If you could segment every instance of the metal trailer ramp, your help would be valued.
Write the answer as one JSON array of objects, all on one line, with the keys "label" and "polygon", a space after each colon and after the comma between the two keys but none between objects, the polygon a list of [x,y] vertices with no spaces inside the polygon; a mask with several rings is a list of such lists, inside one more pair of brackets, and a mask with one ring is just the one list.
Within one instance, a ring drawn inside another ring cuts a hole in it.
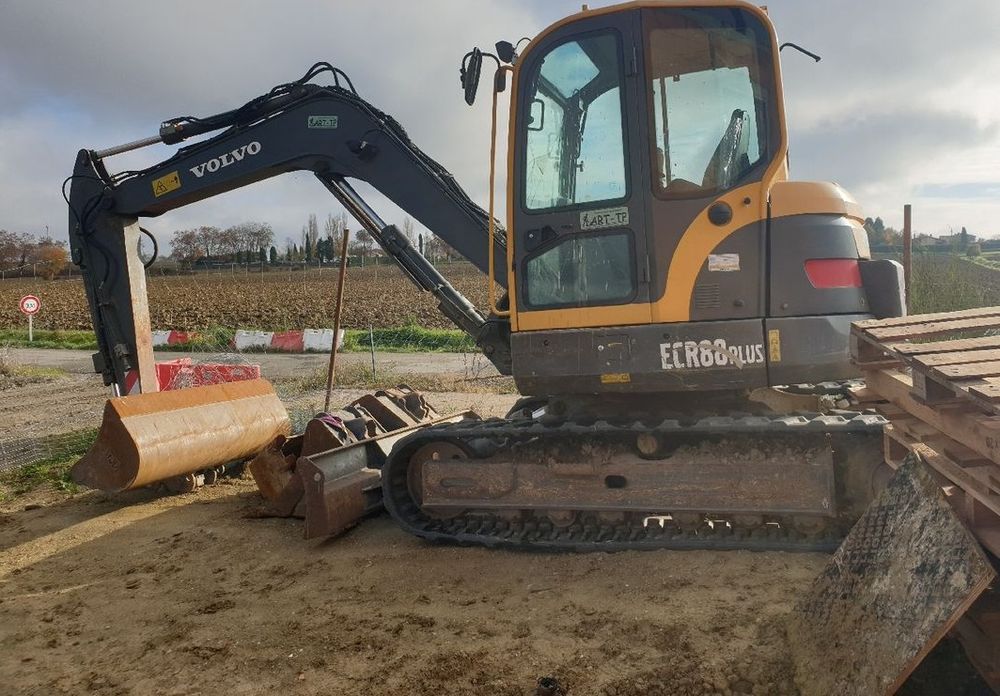
[{"label": "metal trailer ramp", "polygon": [[974,537],[954,512],[926,465],[915,454],[910,456],[872,505],[866,511],[794,610],[788,628],[798,687],[804,695],[864,696],[894,693],[926,655],[966,611],[995,577],[995,571]]}]

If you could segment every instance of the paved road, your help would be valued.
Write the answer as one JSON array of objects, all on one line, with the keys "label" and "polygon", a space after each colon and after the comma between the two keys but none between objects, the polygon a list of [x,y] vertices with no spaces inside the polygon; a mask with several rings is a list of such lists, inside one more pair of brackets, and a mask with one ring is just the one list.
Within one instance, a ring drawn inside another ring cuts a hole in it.
[{"label": "paved road", "polygon": [[[270,378],[283,378],[307,375],[326,366],[329,362],[326,354],[230,353],[226,354],[159,351],[155,353],[158,362],[180,358],[191,358],[193,362],[232,361],[235,357],[241,361],[261,365],[263,374]],[[376,365],[390,367],[397,372],[411,374],[473,374],[484,377],[497,374],[495,369],[482,356],[454,353],[388,353],[376,352]],[[56,368],[78,374],[88,374],[93,372],[91,351],[63,349],[45,349],[11,348],[12,357],[22,364]],[[343,353],[338,356],[338,366],[356,363],[370,364],[371,356],[366,353]]]}]

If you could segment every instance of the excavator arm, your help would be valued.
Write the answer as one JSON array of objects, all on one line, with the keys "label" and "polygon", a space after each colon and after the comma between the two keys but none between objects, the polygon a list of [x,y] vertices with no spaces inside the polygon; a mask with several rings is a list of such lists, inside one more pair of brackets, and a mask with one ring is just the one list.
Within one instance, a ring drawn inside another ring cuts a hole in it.
[{"label": "excavator arm", "polygon": [[[80,150],[70,182],[70,240],[74,263],[81,267],[100,351],[95,356],[95,369],[125,394],[127,373],[137,371],[141,391],[155,391],[149,317],[142,264],[137,252],[141,217],[151,217],[288,171],[311,171],[421,290],[433,293],[442,312],[460,328],[470,334],[502,372],[509,373],[509,327],[503,320],[485,317],[429,263],[394,225],[386,224],[349,183],[348,179],[364,180],[436,234],[483,272],[488,274],[488,214],[468,197],[448,171],[416,147],[396,121],[361,98],[344,73],[326,63],[318,63],[298,81],[281,85],[237,109],[207,118],[182,117],[163,122],[157,136],[101,151]],[[218,134],[178,150],[174,156],[145,170],[109,174],[104,158],[155,143],[177,144],[185,139],[219,130]],[[506,237],[498,225],[494,238],[496,257],[506,259]],[[309,81],[325,71],[334,74],[335,84],[326,87]],[[503,262],[492,271],[496,282],[505,287],[508,283]]]}]

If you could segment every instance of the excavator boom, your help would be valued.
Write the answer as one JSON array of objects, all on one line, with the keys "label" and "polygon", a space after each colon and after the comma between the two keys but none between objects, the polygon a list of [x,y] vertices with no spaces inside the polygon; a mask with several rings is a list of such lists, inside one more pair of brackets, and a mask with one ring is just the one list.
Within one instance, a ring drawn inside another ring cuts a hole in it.
[{"label": "excavator boom", "polygon": [[[171,119],[163,123],[160,136],[101,151],[80,150],[70,182],[70,239],[74,262],[81,266],[100,351],[95,357],[95,368],[124,394],[129,371],[138,371],[141,391],[153,391],[152,356],[148,343],[149,323],[142,264],[134,251],[140,232],[137,218],[154,216],[288,171],[312,171],[421,290],[434,293],[444,314],[481,343],[503,372],[509,372],[509,354],[503,338],[503,327],[493,325],[424,258],[395,227],[382,221],[349,183],[348,179],[364,180],[420,221],[481,270],[487,272],[487,214],[468,197],[446,169],[418,149],[396,121],[359,97],[351,84],[323,86],[307,82],[326,71],[343,75],[326,64],[317,64],[300,80],[281,86],[235,110],[203,119]],[[103,157],[155,142],[172,142],[219,130],[215,136],[180,149],[172,158],[142,171],[109,174]],[[506,258],[506,238],[501,228],[494,237],[498,258]],[[501,264],[494,277],[504,287],[508,279]]]}]

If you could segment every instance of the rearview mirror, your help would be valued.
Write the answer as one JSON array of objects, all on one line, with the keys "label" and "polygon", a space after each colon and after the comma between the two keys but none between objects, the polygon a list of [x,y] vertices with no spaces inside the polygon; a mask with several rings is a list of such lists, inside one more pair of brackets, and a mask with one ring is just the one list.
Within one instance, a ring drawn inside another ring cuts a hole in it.
[{"label": "rearview mirror", "polygon": [[460,72],[461,82],[466,103],[470,106],[474,104],[479,83],[482,65],[482,52],[477,48],[473,48],[470,52],[466,54],[463,60]]},{"label": "rearview mirror", "polygon": [[502,62],[512,64],[516,56],[514,45],[510,42],[501,40],[496,42],[495,47],[497,55]]}]

